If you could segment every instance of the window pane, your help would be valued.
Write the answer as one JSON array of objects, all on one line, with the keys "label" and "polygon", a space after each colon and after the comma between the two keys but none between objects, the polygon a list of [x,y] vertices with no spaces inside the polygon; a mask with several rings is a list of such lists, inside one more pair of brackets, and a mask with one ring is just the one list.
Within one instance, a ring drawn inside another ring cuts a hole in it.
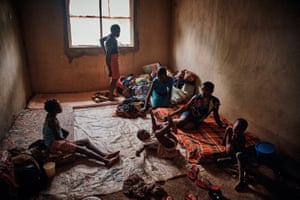
[{"label": "window pane", "polygon": [[99,19],[83,18],[71,18],[70,22],[71,30],[71,44],[76,46],[77,45],[95,45],[99,46],[99,41],[100,33],[99,29],[100,25]]},{"label": "window pane", "polygon": [[99,16],[99,0],[70,0],[70,15],[81,16]]},{"label": "window pane", "polygon": [[102,16],[109,16],[109,13],[108,0],[102,0],[101,3],[102,7],[101,5],[102,11]]},{"label": "window pane", "polygon": [[113,17],[129,17],[130,15],[130,11],[129,0],[110,0],[110,16]]},{"label": "window pane", "polygon": [[[133,14],[133,10],[131,10],[133,7],[133,0],[66,0],[66,2],[69,6],[68,30],[69,34],[68,35],[69,47],[84,46],[100,46],[99,41],[100,37],[106,35],[110,34],[110,28],[112,24],[119,24],[121,28],[121,33],[118,39],[120,47],[134,47],[134,41]],[[101,3],[102,13],[99,12],[99,3]],[[102,34],[99,32],[102,31]]]},{"label": "window pane", "polygon": [[102,16],[109,17],[130,17],[130,0],[102,0]]},{"label": "window pane", "polygon": [[124,19],[115,20],[109,19],[103,19],[102,23],[103,29],[103,35],[107,35],[110,34],[110,28],[112,24],[117,24],[119,25],[121,29],[120,36],[118,39],[120,46],[131,46],[135,45],[130,41],[134,41],[131,38],[131,34],[132,30],[130,20]]}]

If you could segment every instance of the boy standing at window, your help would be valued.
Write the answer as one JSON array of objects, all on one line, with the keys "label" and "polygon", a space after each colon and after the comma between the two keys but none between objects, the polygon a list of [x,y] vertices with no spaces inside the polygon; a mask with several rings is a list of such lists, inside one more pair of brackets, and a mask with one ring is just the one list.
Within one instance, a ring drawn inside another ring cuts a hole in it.
[{"label": "boy standing at window", "polygon": [[109,94],[109,98],[110,100],[114,100],[114,91],[116,87],[117,80],[118,80],[120,76],[119,71],[119,64],[118,60],[119,54],[118,43],[116,39],[116,38],[120,36],[120,26],[116,24],[115,24],[111,26],[111,33],[107,36],[104,37],[100,39],[100,43],[105,52],[106,56],[106,66],[107,64],[110,79]]}]

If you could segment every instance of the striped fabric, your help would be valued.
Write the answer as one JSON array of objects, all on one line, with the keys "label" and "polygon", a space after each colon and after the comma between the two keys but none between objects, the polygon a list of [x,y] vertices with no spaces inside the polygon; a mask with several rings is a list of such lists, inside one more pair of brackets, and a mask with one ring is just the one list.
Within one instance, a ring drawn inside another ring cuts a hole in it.
[{"label": "striped fabric", "polygon": [[[187,160],[191,163],[199,163],[204,162],[208,160],[225,156],[225,146],[221,145],[222,139],[225,133],[225,128],[219,128],[215,122],[213,116],[209,116],[202,122],[198,130],[186,130],[178,129],[177,137],[182,147],[186,149],[187,154],[186,156]],[[167,116],[168,112],[172,111],[172,108],[158,108],[154,110],[155,116],[159,119],[163,120],[164,116]],[[252,146],[259,142],[259,139],[254,136],[249,132],[245,132],[246,142],[246,147]],[[233,125],[222,116],[220,116],[223,121],[230,125]]]}]

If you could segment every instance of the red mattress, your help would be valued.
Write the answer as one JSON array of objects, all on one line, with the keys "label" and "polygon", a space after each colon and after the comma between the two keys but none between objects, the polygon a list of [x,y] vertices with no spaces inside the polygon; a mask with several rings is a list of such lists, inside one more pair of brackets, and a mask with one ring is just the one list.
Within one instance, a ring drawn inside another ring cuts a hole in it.
[{"label": "red mattress", "polygon": [[[213,116],[208,116],[200,126],[199,130],[184,130],[178,129],[177,137],[182,147],[186,149],[187,154],[186,156],[187,160],[191,163],[199,163],[216,158],[220,157],[225,156],[225,146],[221,145],[221,142],[224,136],[225,132],[225,128],[219,128],[215,122]],[[165,116],[167,116],[168,112],[172,111],[172,108],[158,108],[153,111],[158,119],[163,120]],[[252,146],[259,142],[259,139],[248,132],[245,132],[246,140],[246,147]],[[225,122],[230,125],[232,124],[222,116],[220,116],[221,120]]]}]

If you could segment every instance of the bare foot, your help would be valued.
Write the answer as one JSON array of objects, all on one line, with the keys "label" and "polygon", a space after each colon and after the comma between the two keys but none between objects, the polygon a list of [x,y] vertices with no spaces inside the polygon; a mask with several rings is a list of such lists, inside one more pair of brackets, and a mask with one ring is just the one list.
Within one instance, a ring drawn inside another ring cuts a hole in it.
[{"label": "bare foot", "polygon": [[112,167],[115,163],[119,161],[120,157],[118,156],[116,157],[115,158],[110,160],[109,162],[104,165],[108,168]]},{"label": "bare foot", "polygon": [[113,97],[109,97],[109,101],[115,101],[117,100]]},{"label": "bare foot", "polygon": [[108,159],[112,158],[119,155],[120,151],[116,151],[116,152],[109,154],[106,155],[105,158]]}]

